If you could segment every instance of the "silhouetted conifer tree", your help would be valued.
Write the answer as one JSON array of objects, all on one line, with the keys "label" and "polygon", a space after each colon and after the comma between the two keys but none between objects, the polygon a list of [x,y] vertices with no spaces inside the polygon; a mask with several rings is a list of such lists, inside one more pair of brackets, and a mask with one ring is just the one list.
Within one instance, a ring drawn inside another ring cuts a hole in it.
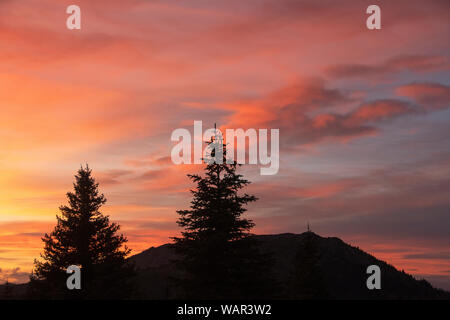
[{"label": "silhouetted conifer tree", "polygon": [[326,299],[328,295],[322,270],[320,266],[320,252],[317,241],[317,237],[313,232],[309,231],[309,226],[308,231],[304,235],[304,237],[298,247],[297,252],[294,258],[294,268],[289,293],[290,298],[297,299]]},{"label": "silhouetted conifer tree", "polygon": [[12,291],[12,287],[9,281],[10,280],[7,280],[4,285],[2,295],[2,299],[7,300],[11,300],[13,297]]},{"label": "silhouetted conifer tree", "polygon": [[[180,210],[176,212],[181,216],[177,222],[180,227],[184,228],[181,238],[174,238],[176,251],[183,257],[178,261],[178,265],[185,275],[179,282],[187,298],[208,299],[246,299],[270,297],[275,292],[272,281],[269,275],[270,261],[267,255],[260,254],[257,241],[249,233],[255,223],[241,216],[247,209],[243,206],[258,199],[254,195],[238,194],[239,191],[250,183],[241,175],[236,173],[237,163],[226,163],[226,146],[223,144],[223,154],[214,155],[217,149],[213,149],[203,177],[196,174],[188,176],[197,184],[197,188],[190,191],[193,195],[190,210]],[[215,141],[211,138],[210,149],[218,143],[222,144],[221,139]],[[223,164],[213,160],[221,156],[223,157]]]},{"label": "silhouetted conifer tree", "polygon": [[[57,224],[53,231],[42,238],[44,245],[44,253],[40,255],[43,261],[35,260],[35,266],[31,279],[31,296],[38,298],[70,298],[93,299],[127,298],[131,296],[132,292],[131,278],[134,273],[134,267],[127,263],[126,257],[131,251],[123,244],[128,240],[121,234],[117,234],[120,227],[117,223],[110,223],[108,216],[103,215],[99,210],[106,200],[103,194],[99,194],[98,186],[91,174],[91,170],[87,165],[86,168],[81,167],[75,177],[74,192],[67,192],[68,204],[60,207],[61,216],[57,216]],[[66,286],[66,279],[71,275],[66,273],[66,268],[71,265],[78,265],[81,269],[81,290],[69,290]]]}]

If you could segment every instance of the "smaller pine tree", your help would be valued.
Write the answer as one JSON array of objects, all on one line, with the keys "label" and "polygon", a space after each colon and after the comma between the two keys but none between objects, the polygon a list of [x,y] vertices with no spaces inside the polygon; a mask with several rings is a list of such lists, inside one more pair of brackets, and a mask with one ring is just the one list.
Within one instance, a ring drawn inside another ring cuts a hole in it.
[{"label": "smaller pine tree", "polygon": [[[35,267],[31,277],[31,287],[30,294],[36,298],[57,298],[100,299],[116,298],[117,299],[130,297],[132,293],[132,278],[134,274],[134,268],[127,262],[126,257],[131,251],[124,245],[127,240],[122,234],[117,234],[120,228],[118,224],[110,222],[108,216],[102,214],[99,210],[106,200],[103,194],[99,194],[98,185],[92,176],[90,167],[80,168],[75,176],[74,192],[67,192],[68,204],[60,207],[61,216],[57,216],[57,224],[53,231],[42,238],[44,245],[44,253],[40,255],[43,261],[35,260]],[[78,265],[81,269],[81,290],[67,290],[66,283],[68,275],[65,271],[69,265]]]},{"label": "smaller pine tree", "polygon": [[3,300],[11,300],[13,297],[13,290],[11,284],[8,279],[7,279],[4,285],[2,297]]}]

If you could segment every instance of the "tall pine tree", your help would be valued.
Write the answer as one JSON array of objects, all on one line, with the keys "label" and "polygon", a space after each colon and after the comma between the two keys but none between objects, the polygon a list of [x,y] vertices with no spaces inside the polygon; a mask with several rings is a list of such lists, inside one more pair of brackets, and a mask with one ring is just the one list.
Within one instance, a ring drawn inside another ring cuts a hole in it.
[{"label": "tall pine tree", "polygon": [[[126,262],[126,257],[131,251],[124,245],[127,240],[122,234],[117,234],[120,228],[118,224],[110,222],[108,216],[102,214],[99,210],[106,200],[103,194],[99,194],[98,185],[91,174],[91,169],[87,166],[80,168],[75,176],[74,191],[67,193],[68,204],[60,207],[61,216],[57,216],[57,224],[53,231],[42,238],[44,245],[44,252],[41,256],[42,261],[35,260],[35,266],[31,279],[31,295],[38,298],[48,298],[109,299],[114,298],[118,299],[130,297],[132,293],[132,283],[131,279],[134,273],[134,268]],[[66,270],[69,265],[78,265],[81,269],[81,290],[69,290],[66,286],[66,280],[68,276]]]},{"label": "tall pine tree", "polygon": [[[176,212],[181,216],[177,222],[179,226],[183,228],[182,237],[175,238],[175,248],[181,257],[178,264],[184,275],[178,281],[184,293],[184,298],[209,299],[240,299],[267,298],[274,292],[270,275],[270,258],[260,252],[257,241],[251,235],[250,231],[254,226],[253,222],[241,216],[247,209],[243,206],[258,199],[254,195],[239,194],[239,191],[250,183],[241,175],[236,173],[237,162],[226,163],[226,146],[222,144],[222,140],[216,136],[216,140],[212,139],[208,147],[212,150],[210,158],[204,160],[208,163],[205,169],[205,177],[195,174],[187,176],[197,184],[197,188],[191,191],[193,199],[189,210],[180,210]],[[222,150],[216,146],[223,146]]]}]

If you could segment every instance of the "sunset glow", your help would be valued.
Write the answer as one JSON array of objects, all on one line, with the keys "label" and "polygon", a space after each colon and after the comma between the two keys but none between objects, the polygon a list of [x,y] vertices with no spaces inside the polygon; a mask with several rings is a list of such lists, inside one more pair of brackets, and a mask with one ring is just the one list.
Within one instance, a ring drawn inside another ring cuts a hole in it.
[{"label": "sunset glow", "polygon": [[72,189],[73,177],[80,165],[88,163],[108,201],[102,211],[119,224],[134,254],[153,246],[164,244],[179,233],[176,210],[188,207],[192,185],[186,174],[200,171],[201,165],[174,165],[170,159],[172,131],[178,128],[192,129],[194,120],[200,120],[210,129],[216,122],[220,128],[276,128],[280,130],[280,170],[275,176],[261,176],[257,165],[245,165],[240,170],[252,183],[247,190],[260,199],[249,206],[248,217],[254,220],[256,234],[305,232],[308,220],[314,231],[323,236],[338,237],[419,278],[424,277],[436,286],[450,290],[450,44],[448,40],[450,29],[449,2],[442,1],[377,1],[384,12],[382,30],[368,31],[365,25],[365,9],[371,1],[263,1],[145,0],[75,1],[83,10],[82,30],[67,30],[65,8],[74,1],[0,1],[0,281],[26,282],[35,258],[42,252],[42,236],[54,227],[59,206],[66,203],[65,193]]}]

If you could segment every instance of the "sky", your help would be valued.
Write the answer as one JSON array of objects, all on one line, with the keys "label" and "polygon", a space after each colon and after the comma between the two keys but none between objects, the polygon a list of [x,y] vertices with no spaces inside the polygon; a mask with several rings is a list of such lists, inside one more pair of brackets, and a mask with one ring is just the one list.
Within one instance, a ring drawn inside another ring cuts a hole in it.
[{"label": "sky", "polygon": [[[280,129],[280,169],[277,175],[261,176],[257,165],[245,165],[239,169],[252,183],[246,190],[260,199],[249,206],[246,215],[256,223],[254,234],[304,233],[308,221],[313,231],[323,236],[338,237],[419,278],[425,278],[436,286],[450,290],[450,42],[450,5],[448,1],[392,1],[204,0],[136,0],[124,1],[0,0],[0,281],[25,282],[43,247],[40,237],[54,228],[59,206],[66,203],[65,193],[72,189],[73,176],[81,165],[88,163],[108,201],[102,211],[119,224],[133,253],[168,242],[179,233],[176,210],[189,207],[192,184],[185,174],[201,171],[202,165],[173,165],[170,156],[172,147],[171,134],[177,128],[193,129],[193,120],[202,120],[204,127],[274,129]],[[81,9],[81,30],[66,29],[66,7],[76,3]],[[381,7],[381,30],[368,30],[366,8],[375,3]]]}]

